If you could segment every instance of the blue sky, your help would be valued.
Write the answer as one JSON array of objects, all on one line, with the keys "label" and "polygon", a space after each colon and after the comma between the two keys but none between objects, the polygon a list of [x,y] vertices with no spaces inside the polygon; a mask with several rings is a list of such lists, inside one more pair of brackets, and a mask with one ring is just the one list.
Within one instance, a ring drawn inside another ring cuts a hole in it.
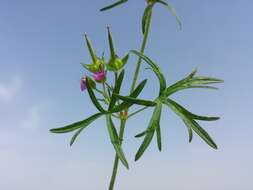
[{"label": "blue sky", "polygon": [[[71,149],[68,144],[71,136],[50,134],[48,129],[62,126],[89,116],[96,111],[86,94],[79,90],[79,79],[86,72],[80,67],[80,62],[91,62],[83,39],[83,33],[86,32],[92,40],[98,54],[104,51],[108,54],[108,46],[106,36],[106,25],[111,26],[118,54],[123,55],[130,49],[138,49],[141,39],[140,20],[145,5],[144,1],[132,1],[110,12],[99,13],[98,9],[111,2],[110,0],[97,0],[90,3],[84,0],[62,1],[0,0],[0,153],[0,189],[11,190],[73,189],[77,190],[86,189],[91,190],[106,189],[110,177],[114,151],[110,143],[103,119],[99,119],[86,130]],[[252,10],[253,2],[249,0],[202,1],[198,0],[171,0],[183,22],[183,30],[179,31],[174,18],[161,6],[155,7],[151,33],[146,53],[159,64],[167,78],[168,83],[172,83],[189,73],[193,68],[197,67],[200,75],[216,76],[225,80],[219,91],[191,90],[174,95],[174,98],[194,112],[201,114],[218,115],[222,117],[220,121],[209,123],[201,123],[219,145],[219,151],[212,150],[195,135],[192,144],[187,143],[187,131],[182,122],[170,110],[165,110],[162,117],[163,143],[163,152],[159,153],[154,142],[139,162],[134,162],[134,155],[141,141],[132,137],[144,129],[148,121],[150,110],[128,121],[124,143],[124,149],[130,164],[130,171],[120,167],[116,189],[127,190],[152,189],[167,190],[212,190],[237,189],[249,190],[253,189],[252,173],[253,167],[252,138],[253,88],[251,84],[253,78],[252,71],[253,41]],[[147,77],[151,79],[142,97],[155,97],[154,90],[158,84],[150,70],[144,70],[139,77],[143,79]],[[127,66],[128,78],[132,76],[135,58],[131,58]],[[130,87],[125,80],[126,90]]]}]

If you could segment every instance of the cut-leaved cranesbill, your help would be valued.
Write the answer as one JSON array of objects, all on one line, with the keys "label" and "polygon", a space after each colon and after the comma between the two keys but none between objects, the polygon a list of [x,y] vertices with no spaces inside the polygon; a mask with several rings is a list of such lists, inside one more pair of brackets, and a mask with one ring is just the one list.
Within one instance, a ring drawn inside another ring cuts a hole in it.
[{"label": "cut-leaved cranesbill", "polygon": [[[85,40],[91,59],[91,64],[86,64],[82,63],[82,66],[92,74],[84,74],[80,82],[80,87],[82,91],[87,90],[87,94],[98,112],[85,119],[63,127],[49,130],[54,133],[73,133],[70,143],[71,146],[83,131],[96,120],[102,117],[105,119],[105,123],[111,143],[115,151],[115,156],[112,175],[110,181],[109,190],[113,190],[118,168],[120,162],[128,169],[129,165],[122,147],[126,123],[129,118],[149,108],[153,109],[153,113],[150,116],[148,125],[145,130],[134,137],[139,138],[143,138],[139,148],[135,156],[135,161],[139,160],[144,154],[150,145],[156,135],[158,151],[162,151],[162,131],[160,123],[163,108],[169,108],[180,118],[187,128],[189,135],[189,142],[192,142],[194,132],[213,149],[219,148],[209,134],[199,125],[198,121],[217,121],[219,117],[206,116],[194,114],[174,100],[172,96],[174,93],[188,89],[218,89],[213,85],[223,82],[223,80],[211,77],[196,76],[197,70],[195,69],[185,77],[171,85],[167,85],[167,81],[157,63],[144,54],[149,36],[150,28],[153,15],[153,9],[155,5],[163,5],[175,18],[181,30],[182,26],[181,21],[172,5],[163,0],[142,0],[146,5],[141,21],[142,41],[139,51],[132,50],[120,57],[116,52],[111,31],[107,26],[107,33],[109,48],[109,58],[106,60],[104,53],[98,57],[87,35],[85,33]],[[153,72],[158,80],[158,85],[159,89],[152,100],[139,97],[143,91],[147,83],[147,79],[143,80],[138,84],[139,76],[142,66],[142,62],[147,65]],[[135,66],[132,82],[125,78],[130,74],[124,71],[130,55],[137,55],[137,63]],[[106,11],[119,6],[127,2],[129,0],[115,0],[115,2],[99,10]],[[130,92],[123,95],[122,90],[123,81],[130,83]],[[133,105],[137,105],[139,109],[135,110],[130,109]],[[116,126],[115,118],[120,120],[119,126]],[[114,76],[111,82],[110,74]]]}]

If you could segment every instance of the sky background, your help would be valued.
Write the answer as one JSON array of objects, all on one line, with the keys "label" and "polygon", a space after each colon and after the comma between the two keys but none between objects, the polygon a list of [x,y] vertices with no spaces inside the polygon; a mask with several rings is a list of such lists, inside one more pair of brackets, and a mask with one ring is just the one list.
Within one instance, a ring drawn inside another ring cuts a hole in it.
[{"label": "sky background", "polygon": [[[79,80],[86,71],[81,67],[80,62],[90,63],[90,59],[83,38],[83,32],[88,33],[99,55],[104,51],[108,58],[108,45],[106,37],[106,25],[111,26],[118,54],[122,56],[130,49],[138,49],[141,41],[140,21],[145,5],[144,0],[131,0],[123,6],[105,13],[98,13],[99,8],[112,2],[111,0],[96,0],[92,1],[78,0],[71,1],[63,0],[45,1],[23,0],[0,0],[0,190],[52,190],[56,189],[65,190],[98,190],[107,189],[111,174],[114,151],[109,139],[103,118],[99,119],[83,132],[73,147],[68,147],[71,134],[57,135],[49,133],[50,128],[59,127],[85,118],[96,112],[86,93],[79,90]],[[180,79],[197,67],[200,75],[215,76],[225,80],[218,91],[196,89],[178,93],[172,97],[196,114],[221,115],[222,119],[216,122],[201,122],[202,126],[209,132],[219,146],[219,151],[212,150],[195,134],[192,144],[189,144],[187,130],[179,118],[168,109],[164,109],[161,125],[163,134],[163,151],[159,154],[155,140],[138,162],[134,162],[134,156],[141,142],[140,138],[135,140],[134,135],[146,128],[150,114],[149,110],[129,120],[123,146],[130,165],[129,171],[120,165],[115,190],[138,190],[142,189],[151,190],[225,190],[252,190],[253,152],[253,124],[252,116],[253,112],[252,60],[253,50],[252,0],[213,0],[171,0],[183,22],[183,30],[179,30],[174,18],[162,6],[156,6],[146,53],[159,64],[167,78],[167,83],[172,83]],[[142,70],[140,79],[151,78],[141,97],[151,98],[156,96],[155,91],[158,85],[153,73],[148,70]],[[131,57],[127,66],[127,78],[124,82],[125,88],[123,93],[127,93],[135,64],[136,58]]]}]

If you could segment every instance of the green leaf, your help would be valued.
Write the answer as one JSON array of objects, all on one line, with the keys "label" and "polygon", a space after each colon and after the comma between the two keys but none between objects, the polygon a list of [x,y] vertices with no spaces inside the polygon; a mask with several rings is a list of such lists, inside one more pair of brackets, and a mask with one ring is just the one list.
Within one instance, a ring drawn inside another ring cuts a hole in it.
[{"label": "green leaf", "polygon": [[156,129],[157,143],[159,151],[163,150],[162,149],[161,135],[161,130],[160,123],[159,123]]},{"label": "green leaf", "polygon": [[215,149],[218,149],[217,145],[215,143],[209,135],[196,121],[192,120],[192,128],[206,143],[210,146]]},{"label": "green leaf", "polygon": [[166,82],[165,78],[160,69],[158,65],[155,63],[149,58],[143,54],[135,50],[133,50],[129,51],[143,59],[152,69],[156,75],[159,80],[160,84],[160,93],[159,91],[160,95],[166,88]]},{"label": "green leaf", "polygon": [[114,95],[117,94],[118,94],[120,90],[124,76],[124,70],[122,70],[118,78],[115,78],[115,84],[113,92],[109,106],[108,110],[110,111],[115,105],[117,98],[118,97]]},{"label": "green leaf", "polygon": [[[110,112],[112,113],[119,112],[132,106],[133,104],[125,101],[120,104],[114,107]],[[143,80],[135,89],[129,96],[133,98],[136,98],[140,93],[143,89],[146,84],[147,80],[148,79],[144,80]]]},{"label": "green leaf", "polygon": [[193,132],[191,126],[191,122],[188,122],[190,121],[186,118],[182,117],[182,119],[186,126],[188,130],[189,140],[189,142],[192,142],[193,134]]},{"label": "green leaf", "polygon": [[140,147],[135,156],[135,161],[137,161],[143,154],[149,145],[152,140],[154,133],[156,129],[159,125],[161,113],[162,105],[160,101],[159,102],[158,100],[157,105],[154,110],[150,121],[148,127],[146,131],[146,135]]},{"label": "green leaf", "polygon": [[189,121],[189,120],[182,110],[174,104],[175,103],[170,101],[172,100],[168,99],[167,101],[163,101],[163,103],[169,107],[182,119],[186,126],[188,130],[189,140],[190,143],[192,140],[193,135],[190,122]]},{"label": "green leaf", "polygon": [[115,150],[118,157],[121,161],[123,165],[127,168],[129,168],[128,163],[126,159],[120,144],[120,140],[117,133],[116,129],[113,123],[112,119],[110,115],[106,115],[106,119],[107,127],[111,141],[113,145]]},{"label": "green leaf", "polygon": [[114,3],[99,10],[101,11],[105,11],[111,9],[124,3],[128,1],[129,0],[121,0],[117,1]]},{"label": "green leaf", "polygon": [[167,88],[165,92],[165,95],[168,96],[177,91],[178,91],[178,88],[182,86],[184,85],[182,84],[184,84],[192,78],[194,77],[197,72],[197,69],[194,69],[190,74],[181,80],[180,80]]},{"label": "green leaf", "polygon": [[194,130],[208,145],[215,149],[217,149],[217,146],[212,139],[204,129],[200,127],[200,125],[186,112],[185,111],[181,106],[177,106],[180,105],[170,99],[166,99],[168,100],[163,102],[164,103],[170,107],[179,117],[183,120],[187,127],[189,132],[189,140],[191,143],[192,137],[192,130]]},{"label": "green leaf", "polygon": [[95,95],[91,86],[90,87],[90,82],[91,80],[88,76],[87,79],[87,87],[88,93],[89,95],[91,100],[96,108],[102,113],[106,113],[106,112],[100,104],[97,99]]},{"label": "green leaf", "polygon": [[195,77],[189,80],[189,83],[192,85],[197,85],[202,84],[200,85],[207,84],[212,84],[219,83],[223,83],[224,81],[220,79],[211,77],[207,77],[197,76],[199,77]]},{"label": "green leaf", "polygon": [[94,63],[96,63],[97,57],[91,43],[88,38],[87,34],[85,34],[85,38],[88,49],[93,62]]},{"label": "green leaf", "polygon": [[151,107],[156,105],[156,103],[152,101],[140,99],[138,99],[128,96],[122,96],[118,94],[114,94],[116,97],[126,102],[133,104],[148,106],[149,106]]},{"label": "green leaf", "polygon": [[79,135],[85,128],[86,127],[83,127],[81,128],[75,132],[75,133],[72,137],[70,142],[70,146],[72,146],[76,139]]},{"label": "green leaf", "polygon": [[167,101],[174,105],[179,111],[185,115],[186,115],[192,119],[200,120],[209,121],[213,121],[221,119],[218,117],[202,116],[198,115],[192,113],[176,102],[170,99],[167,99]]},{"label": "green leaf", "polygon": [[182,25],[181,20],[177,14],[176,11],[173,6],[162,0],[157,0],[157,2],[162,4],[169,10],[171,14],[175,17],[180,29],[182,29]]},{"label": "green leaf", "polygon": [[144,11],[142,19],[142,33],[144,34],[146,30],[147,23],[148,23],[152,13],[153,4],[149,4],[149,6],[148,4]]},{"label": "green leaf", "polygon": [[66,133],[71,132],[80,128],[84,128],[86,127],[95,120],[99,118],[102,114],[103,113],[98,113],[96,114],[95,114],[89,117],[84,120],[71,124],[61,128],[57,128],[51,129],[49,130],[53,133]]},{"label": "green leaf", "polygon": [[146,130],[142,132],[136,135],[135,134],[135,138],[139,138],[142,137],[147,133]]},{"label": "green leaf", "polygon": [[193,88],[201,88],[214,89],[218,89],[215,87],[205,85],[208,84],[214,84],[223,82],[223,80],[215,78],[209,77],[195,77],[197,70],[195,69],[192,73],[183,79],[170,86],[166,89],[164,94],[168,97],[169,96],[174,93],[181,90]]},{"label": "green leaf", "polygon": [[200,88],[210,89],[214,90],[218,90],[218,88],[217,87],[202,85],[195,85],[193,86],[186,86],[178,87],[177,90],[178,91],[185,89]]}]

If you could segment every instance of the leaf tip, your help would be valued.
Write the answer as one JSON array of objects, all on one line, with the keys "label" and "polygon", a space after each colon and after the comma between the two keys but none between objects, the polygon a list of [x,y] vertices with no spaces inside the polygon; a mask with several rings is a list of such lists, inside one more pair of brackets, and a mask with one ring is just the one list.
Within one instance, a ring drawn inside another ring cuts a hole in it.
[{"label": "leaf tip", "polygon": [[213,149],[218,150],[218,146],[214,143],[212,147]]},{"label": "leaf tip", "polygon": [[71,148],[74,143],[75,139],[72,138],[69,144],[70,146]]},{"label": "leaf tip", "polygon": [[139,157],[139,156],[136,155],[135,158],[135,162],[138,161]]},{"label": "leaf tip", "polygon": [[53,129],[48,130],[52,133],[57,133],[57,130],[53,128]]}]

